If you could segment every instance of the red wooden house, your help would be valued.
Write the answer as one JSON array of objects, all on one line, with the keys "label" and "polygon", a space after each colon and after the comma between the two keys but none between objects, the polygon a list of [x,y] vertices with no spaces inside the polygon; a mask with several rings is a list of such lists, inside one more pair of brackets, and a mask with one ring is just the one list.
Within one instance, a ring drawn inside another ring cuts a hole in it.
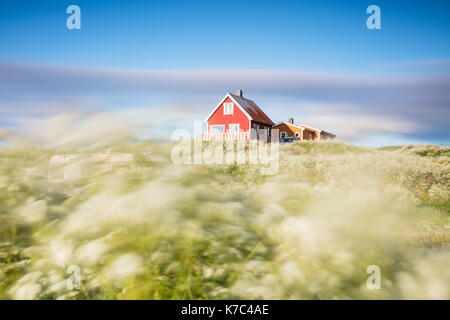
[{"label": "red wooden house", "polygon": [[[257,106],[255,102],[243,97],[242,90],[238,90],[235,94],[227,93],[225,96],[206,118],[207,126],[207,133],[202,137],[205,139],[228,139],[247,140],[251,138],[266,136],[270,140],[271,129],[274,124],[272,120]],[[254,134],[251,133],[253,129]],[[262,130],[266,130],[264,133]]]}]

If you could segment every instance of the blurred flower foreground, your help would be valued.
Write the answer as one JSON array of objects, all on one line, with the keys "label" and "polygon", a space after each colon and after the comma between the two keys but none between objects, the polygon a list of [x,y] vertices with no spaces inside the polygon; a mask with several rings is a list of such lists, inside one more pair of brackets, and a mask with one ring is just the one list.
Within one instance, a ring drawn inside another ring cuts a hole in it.
[{"label": "blurred flower foreground", "polygon": [[[369,149],[334,142],[306,142],[280,146],[280,169],[276,175],[261,175],[258,165],[174,165],[170,159],[173,143],[117,142],[107,153],[105,148],[59,151],[29,146],[0,146],[0,299],[359,299],[450,299],[450,176],[450,147],[423,145]],[[378,265],[381,271],[381,289],[371,291],[366,284],[369,265]]]}]

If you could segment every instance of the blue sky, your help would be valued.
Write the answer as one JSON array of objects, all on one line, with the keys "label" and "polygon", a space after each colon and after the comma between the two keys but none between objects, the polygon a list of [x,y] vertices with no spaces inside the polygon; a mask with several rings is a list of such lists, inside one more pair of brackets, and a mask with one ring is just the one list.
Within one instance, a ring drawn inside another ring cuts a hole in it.
[{"label": "blue sky", "polygon": [[[314,121],[311,125],[322,126],[349,141],[377,145],[411,142],[450,143],[450,107],[449,94],[450,64],[449,17],[450,1],[164,1],[1,1],[0,6],[0,112],[3,116],[0,126],[17,126],[18,119],[84,110],[116,110],[155,108],[162,109],[182,104],[194,118],[208,113],[226,92],[241,88],[277,122],[292,115],[299,122]],[[81,9],[81,30],[67,30],[66,25],[66,7],[76,3]],[[376,3],[381,9],[381,30],[369,30],[366,26],[366,7]],[[356,122],[356,130],[343,129],[344,125],[351,126],[350,122]]]}]

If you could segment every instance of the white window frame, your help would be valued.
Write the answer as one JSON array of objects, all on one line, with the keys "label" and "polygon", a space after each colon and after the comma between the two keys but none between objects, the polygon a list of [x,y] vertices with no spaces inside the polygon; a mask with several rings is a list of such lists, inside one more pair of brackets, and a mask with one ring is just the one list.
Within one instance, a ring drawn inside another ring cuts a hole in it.
[{"label": "white window frame", "polygon": [[[208,131],[212,134],[220,134],[225,133],[225,125],[210,125],[209,128],[210,131]],[[220,127],[222,128],[222,132],[213,132],[213,129],[216,127]]]},{"label": "white window frame", "polygon": [[281,131],[280,134],[280,139],[286,138],[287,136],[287,132],[283,131]]},{"label": "white window frame", "polygon": [[[229,132],[232,133],[239,133],[240,131],[240,124],[229,124]],[[233,128],[235,129],[232,129]]]},{"label": "white window frame", "polygon": [[233,115],[234,113],[234,105],[231,101],[231,103],[225,103],[223,104],[224,110],[224,115]]}]

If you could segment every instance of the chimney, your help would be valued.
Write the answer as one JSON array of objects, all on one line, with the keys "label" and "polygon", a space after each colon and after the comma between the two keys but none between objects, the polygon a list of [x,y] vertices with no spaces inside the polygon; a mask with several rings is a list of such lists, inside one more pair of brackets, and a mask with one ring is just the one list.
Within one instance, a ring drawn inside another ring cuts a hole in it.
[{"label": "chimney", "polygon": [[243,97],[243,91],[240,89],[236,91],[236,95],[240,97]]},{"label": "chimney", "polygon": [[294,124],[294,120],[293,117],[291,117],[288,119],[288,123],[293,124]]}]

